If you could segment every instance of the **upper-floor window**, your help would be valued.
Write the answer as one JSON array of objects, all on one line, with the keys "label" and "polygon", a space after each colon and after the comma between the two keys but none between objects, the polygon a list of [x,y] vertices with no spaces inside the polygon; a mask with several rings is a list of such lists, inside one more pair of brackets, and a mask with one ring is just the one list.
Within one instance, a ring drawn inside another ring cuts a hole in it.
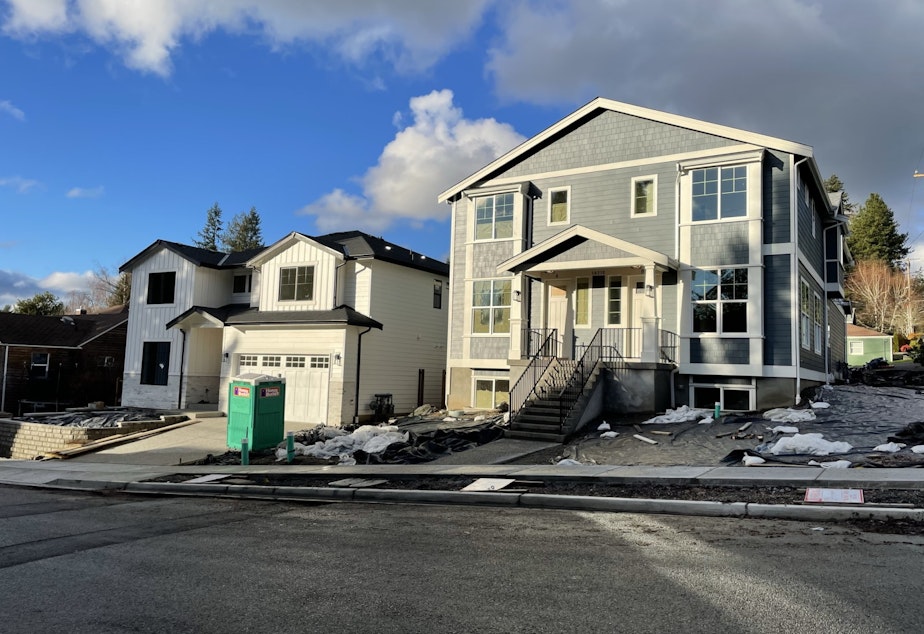
[{"label": "upper-floor window", "polygon": [[631,216],[652,216],[656,215],[656,200],[657,176],[634,177],[631,182],[632,197],[631,204]]},{"label": "upper-floor window", "polygon": [[149,274],[148,279],[147,304],[170,304],[174,303],[176,272],[160,272]]},{"label": "upper-floor window", "polygon": [[575,325],[580,326],[584,326],[589,325],[590,319],[590,278],[577,278],[575,289]]},{"label": "upper-floor window", "polygon": [[569,222],[570,216],[570,187],[564,187],[549,190],[549,224],[565,224]]},{"label": "upper-floor window", "polygon": [[473,282],[472,319],[472,333],[479,334],[510,333],[510,314],[512,281],[508,280],[499,280],[482,280]]},{"label": "upper-floor window", "polygon": [[29,376],[33,379],[44,379],[48,377],[50,364],[50,354],[48,353],[33,352],[31,355],[31,360]]},{"label": "upper-floor window", "polygon": [[288,267],[280,269],[279,293],[278,297],[280,301],[292,300],[297,301],[308,301],[313,300],[314,274],[314,266],[300,266],[296,267]]},{"label": "upper-floor window", "polygon": [[730,167],[698,169],[692,171],[692,221],[704,221],[735,217],[743,217],[747,215],[747,165]]},{"label": "upper-floor window", "polygon": [[505,193],[475,198],[475,239],[480,240],[502,239],[513,237],[514,193]]},{"label": "upper-floor window", "polygon": [[693,331],[700,333],[739,333],[747,331],[748,269],[744,268],[729,269],[695,270],[692,277]]},{"label": "upper-floor window", "polygon": [[433,289],[433,308],[437,309],[441,309],[442,303],[442,293],[443,285],[441,280],[434,280]]},{"label": "upper-floor window", "polygon": [[251,291],[252,279],[252,274],[238,274],[233,276],[233,287],[232,292],[236,294],[243,293],[248,293]]}]

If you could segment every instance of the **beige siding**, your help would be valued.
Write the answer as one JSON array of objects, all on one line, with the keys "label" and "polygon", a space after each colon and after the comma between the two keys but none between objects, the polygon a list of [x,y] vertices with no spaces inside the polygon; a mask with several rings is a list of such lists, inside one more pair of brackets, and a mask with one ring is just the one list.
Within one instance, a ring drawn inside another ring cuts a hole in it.
[{"label": "beige siding", "polygon": [[[333,308],[335,269],[340,260],[328,250],[297,240],[289,247],[262,265],[259,295],[259,306],[262,311],[324,310]],[[279,301],[278,296],[280,273],[281,267],[314,266],[314,280],[313,297],[311,301]]]},{"label": "beige siding", "polygon": [[194,294],[192,300],[192,305],[213,306],[221,306],[231,301],[232,293],[233,275],[231,271],[205,268],[198,268],[195,273],[194,282]]}]

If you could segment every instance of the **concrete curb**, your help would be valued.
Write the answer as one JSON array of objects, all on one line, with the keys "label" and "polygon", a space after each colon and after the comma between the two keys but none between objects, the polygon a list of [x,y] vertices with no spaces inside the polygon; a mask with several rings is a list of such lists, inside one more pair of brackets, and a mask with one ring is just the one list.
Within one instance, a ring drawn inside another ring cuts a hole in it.
[{"label": "concrete curb", "polygon": [[839,521],[855,519],[900,519],[924,521],[924,509],[918,508],[779,505],[738,502],[733,503],[706,501],[556,495],[523,493],[446,491],[389,489],[364,489],[309,487],[275,487],[251,485],[192,484],[153,482],[131,482],[127,483],[69,480],[56,480],[41,487],[68,490],[120,492],[139,494],[329,503],[346,502],[381,504],[423,504],[525,508],[720,517],[741,517],[806,521]]}]

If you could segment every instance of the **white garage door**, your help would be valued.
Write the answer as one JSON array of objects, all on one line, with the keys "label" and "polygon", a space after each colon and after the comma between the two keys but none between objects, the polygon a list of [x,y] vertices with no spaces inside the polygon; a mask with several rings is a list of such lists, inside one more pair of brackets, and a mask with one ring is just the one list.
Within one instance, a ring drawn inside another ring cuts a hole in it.
[{"label": "white garage door", "polygon": [[327,422],[330,362],[330,355],[240,355],[240,373],[253,372],[274,376],[283,376],[286,380],[285,421],[312,423]]}]

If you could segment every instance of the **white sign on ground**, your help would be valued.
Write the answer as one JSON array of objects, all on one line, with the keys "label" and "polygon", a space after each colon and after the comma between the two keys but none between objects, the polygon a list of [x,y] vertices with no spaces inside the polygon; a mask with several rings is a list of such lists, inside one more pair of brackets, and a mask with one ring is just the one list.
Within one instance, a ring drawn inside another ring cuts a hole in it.
[{"label": "white sign on ground", "polygon": [[815,488],[807,488],[805,495],[805,502],[820,503],[849,503],[860,504],[864,503],[863,494],[862,489],[837,489]]}]

